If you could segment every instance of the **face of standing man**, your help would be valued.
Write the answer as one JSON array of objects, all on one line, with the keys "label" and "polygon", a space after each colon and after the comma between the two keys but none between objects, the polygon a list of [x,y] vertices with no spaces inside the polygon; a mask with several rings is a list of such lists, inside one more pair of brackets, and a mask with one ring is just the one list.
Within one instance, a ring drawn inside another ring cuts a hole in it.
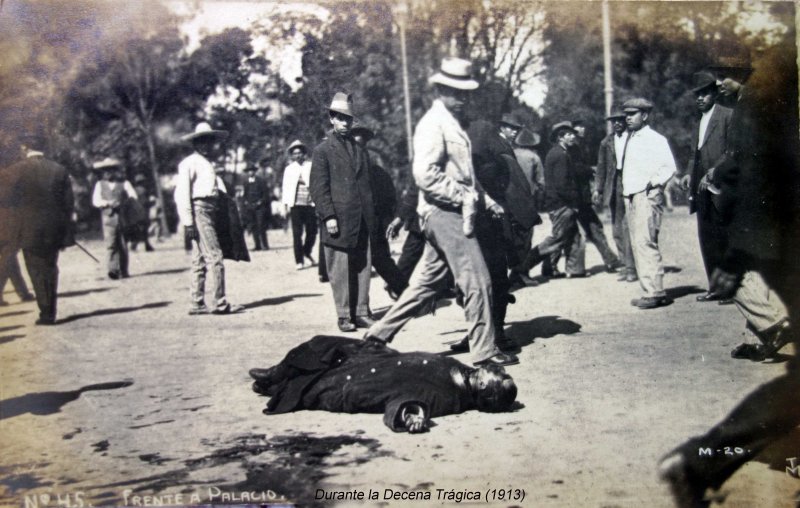
[{"label": "face of standing man", "polygon": [[696,94],[696,105],[700,113],[704,113],[708,111],[712,108],[715,103],[717,94],[713,89],[709,88],[709,89],[698,91]]},{"label": "face of standing man", "polygon": [[626,119],[621,118],[615,118],[612,122],[612,126],[615,134],[619,135],[626,131],[627,126],[625,120]]},{"label": "face of standing man", "polygon": [[353,117],[334,111],[330,111],[330,121],[334,131],[338,134],[343,136],[349,134],[352,127],[353,121]]},{"label": "face of standing man", "polygon": [[296,148],[292,150],[291,154],[290,154],[293,161],[299,163],[297,164],[302,164],[305,160],[305,151],[300,148]]},{"label": "face of standing man", "polygon": [[470,92],[466,90],[457,89],[443,85],[437,85],[437,89],[438,97],[449,111],[455,116],[460,119],[463,117],[466,107],[469,102]]},{"label": "face of standing man", "polygon": [[625,119],[628,129],[632,131],[636,131],[640,129],[645,125],[649,115],[650,114],[646,112],[641,110],[629,110],[625,112]]}]

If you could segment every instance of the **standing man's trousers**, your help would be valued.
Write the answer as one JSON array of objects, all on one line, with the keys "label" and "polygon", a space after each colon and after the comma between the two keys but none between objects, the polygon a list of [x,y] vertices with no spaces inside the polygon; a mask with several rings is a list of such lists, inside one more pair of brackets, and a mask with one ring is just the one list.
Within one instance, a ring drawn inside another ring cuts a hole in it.
[{"label": "standing man's trousers", "polygon": [[664,269],[658,241],[664,205],[663,189],[655,188],[648,192],[643,191],[633,195],[625,197],[626,215],[628,219],[630,234],[636,269],[639,277],[640,283],[646,297],[661,297],[666,295],[663,286]]},{"label": "standing man's trousers", "polygon": [[362,223],[356,247],[351,249],[343,249],[324,245],[324,253],[327,273],[331,286],[338,319],[352,319],[359,316],[366,316],[370,315],[369,302],[369,295],[371,271],[371,255],[369,237],[369,232],[365,223]]},{"label": "standing man's trousers", "polygon": [[214,300],[216,309],[224,309],[227,305],[225,293],[225,279],[223,255],[214,226],[214,218],[216,214],[217,206],[216,199],[197,199],[192,201],[196,229],[198,234],[198,239],[192,241],[193,245],[192,258],[192,273],[191,296],[192,304],[196,309],[205,306],[205,284],[208,267],[210,267],[214,284]]}]

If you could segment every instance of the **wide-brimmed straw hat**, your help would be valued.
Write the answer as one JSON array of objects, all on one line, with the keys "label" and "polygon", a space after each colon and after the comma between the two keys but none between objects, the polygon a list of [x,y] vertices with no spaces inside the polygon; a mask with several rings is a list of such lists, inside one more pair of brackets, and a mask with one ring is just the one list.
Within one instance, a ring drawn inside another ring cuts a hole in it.
[{"label": "wide-brimmed straw hat", "polygon": [[446,58],[441,61],[440,71],[429,78],[429,82],[442,85],[461,90],[474,90],[479,87],[479,83],[472,78],[472,65],[470,61],[459,58]]},{"label": "wide-brimmed straw hat", "polygon": [[117,168],[122,167],[122,162],[115,158],[107,157],[95,163],[91,166],[95,170],[107,170],[113,168]]},{"label": "wide-brimmed straw hat", "polygon": [[352,117],[354,117],[352,95],[342,92],[337,92],[333,98],[329,110],[335,112]]},{"label": "wide-brimmed straw hat", "polygon": [[212,128],[208,122],[199,122],[193,132],[185,135],[180,138],[183,141],[191,141],[203,137],[211,137],[226,138],[229,133],[225,130],[217,130]]}]

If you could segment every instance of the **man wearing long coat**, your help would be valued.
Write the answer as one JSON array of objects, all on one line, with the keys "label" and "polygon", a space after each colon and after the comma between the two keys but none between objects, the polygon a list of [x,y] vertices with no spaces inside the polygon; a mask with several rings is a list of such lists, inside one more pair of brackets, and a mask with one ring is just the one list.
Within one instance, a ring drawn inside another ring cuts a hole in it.
[{"label": "man wearing long coat", "polygon": [[336,308],[339,330],[346,332],[355,331],[357,327],[369,327],[373,322],[370,317],[369,298],[371,259],[369,236],[375,225],[372,190],[370,184],[369,160],[365,149],[355,142],[350,131],[354,122],[350,97],[343,93],[336,93],[329,109],[332,128],[325,140],[314,149],[312,160],[309,191],[323,225],[321,239]]},{"label": "man wearing long coat", "polygon": [[40,313],[36,325],[55,325],[57,306],[58,267],[57,262],[60,249],[74,244],[71,221],[74,205],[70,179],[65,167],[45,158],[43,153],[37,149],[42,147],[43,141],[39,136],[32,136],[23,140],[22,147],[24,159],[0,173],[0,259],[5,259],[8,254],[22,250],[27,270],[33,286]]}]

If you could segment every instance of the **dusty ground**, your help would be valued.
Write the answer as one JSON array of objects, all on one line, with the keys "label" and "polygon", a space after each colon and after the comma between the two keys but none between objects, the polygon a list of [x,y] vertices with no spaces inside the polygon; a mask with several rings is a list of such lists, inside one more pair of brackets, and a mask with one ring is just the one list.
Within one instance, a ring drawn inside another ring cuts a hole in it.
[{"label": "dusty ground", "polygon": [[[130,279],[121,282],[104,279],[104,270],[74,248],[62,253],[59,315],[63,323],[53,328],[33,328],[34,304],[16,304],[0,309],[0,505],[35,507],[139,504],[199,504],[286,500],[313,506],[316,489],[378,492],[382,503],[385,492],[430,491],[431,501],[391,501],[391,505],[455,505],[456,500],[437,500],[437,488],[460,494],[491,489],[522,489],[525,499],[489,503],[498,506],[670,506],[666,488],[656,480],[655,466],[659,457],[687,437],[703,431],[757,385],[782,373],[782,364],[752,364],[730,359],[729,350],[742,340],[743,320],[734,307],[695,303],[694,296],[704,285],[693,220],[681,209],[666,217],[662,237],[665,262],[670,268],[666,283],[676,303],[660,310],[640,311],[628,305],[639,285],[616,282],[616,276],[598,272],[586,280],[560,280],[517,291],[518,303],[509,309],[508,333],[523,345],[520,364],[509,369],[520,388],[519,401],[525,406],[513,413],[488,415],[475,412],[437,419],[431,433],[414,436],[389,432],[378,415],[345,415],[311,411],[270,417],[261,413],[266,400],[251,393],[247,369],[272,364],[294,345],[319,333],[337,332],[329,287],[318,282],[315,268],[295,271],[288,237],[281,231],[270,232],[271,251],[253,253],[253,263],[227,265],[229,296],[249,309],[235,316],[188,316],[189,259],[176,238],[159,245],[156,253],[133,253]],[[800,482],[785,473],[786,459],[800,456],[800,434],[795,433],[743,468],[723,488],[727,506],[792,506]],[[450,303],[431,315],[411,322],[394,343],[399,350],[440,351],[466,329],[460,308]],[[390,303],[378,279],[373,279],[372,307],[379,312]],[[599,255],[590,246],[588,264],[599,272]],[[102,258],[102,244],[88,241],[88,248]]]}]

